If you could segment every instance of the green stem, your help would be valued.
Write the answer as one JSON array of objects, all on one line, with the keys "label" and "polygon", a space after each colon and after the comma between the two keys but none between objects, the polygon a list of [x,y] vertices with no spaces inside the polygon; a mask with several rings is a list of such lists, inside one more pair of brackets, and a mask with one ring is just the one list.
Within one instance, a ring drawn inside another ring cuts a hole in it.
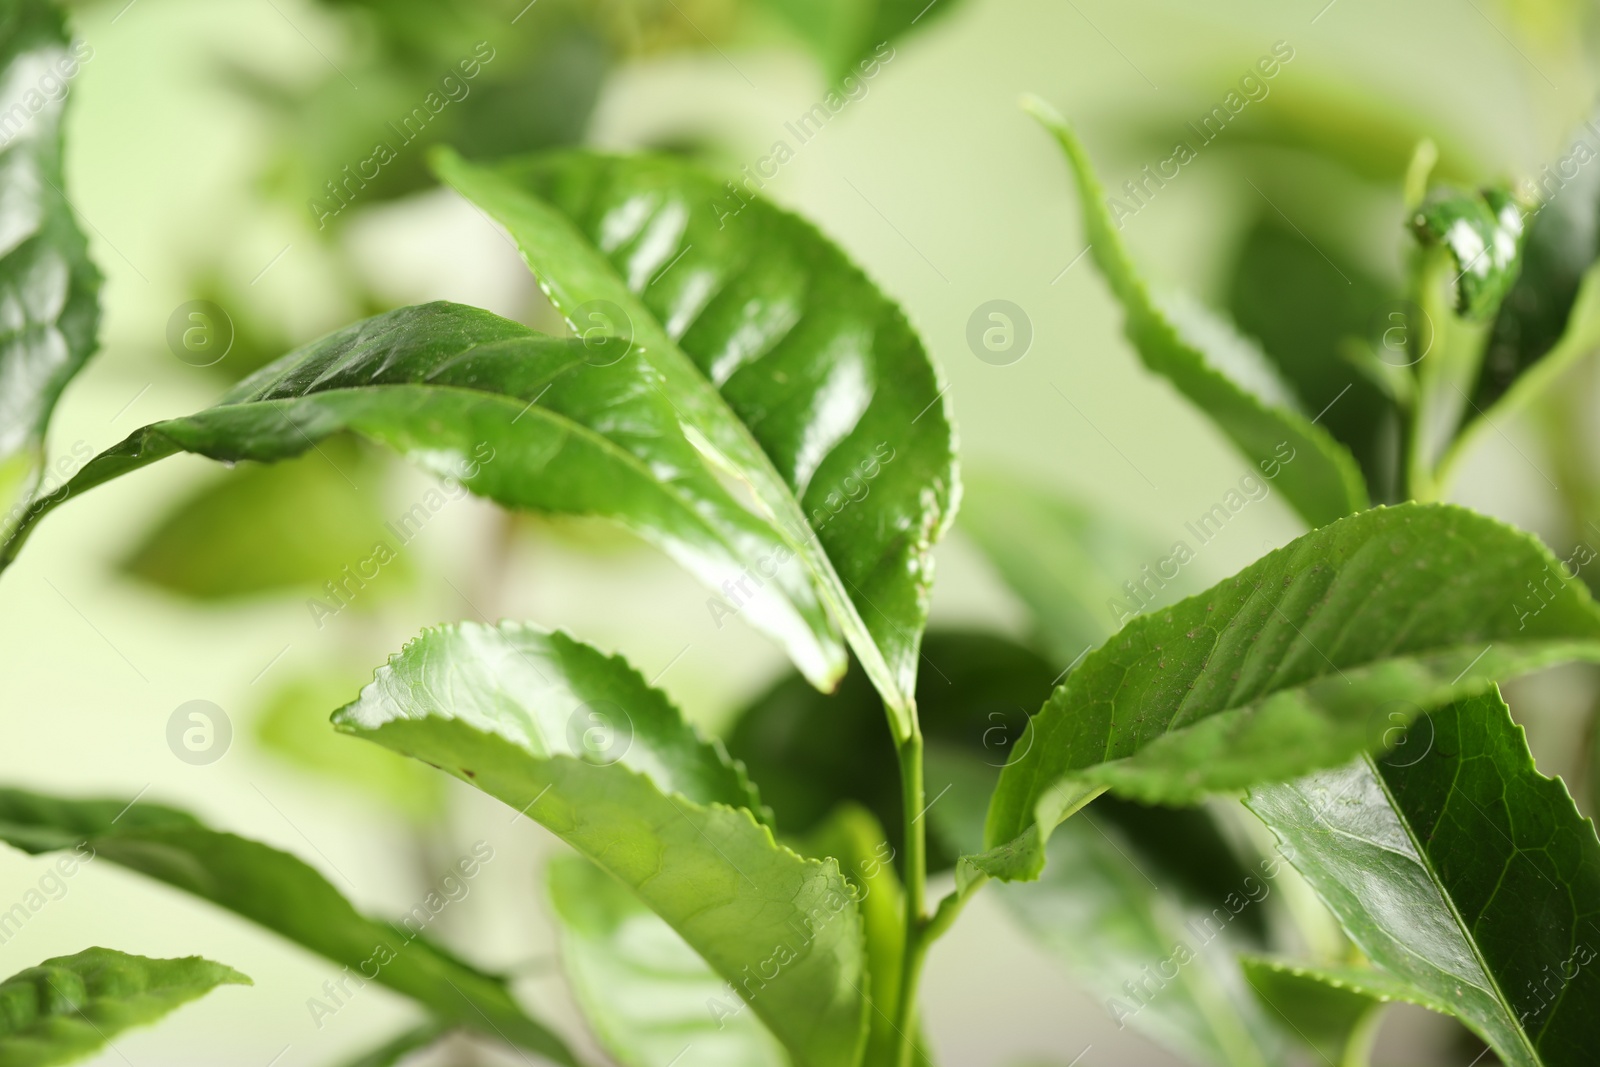
[{"label": "green stem", "polygon": [[902,788],[905,921],[905,944],[893,1024],[900,1040],[897,1062],[900,1067],[909,1067],[914,1061],[914,1043],[916,1031],[915,1004],[921,969],[927,950],[924,911],[926,872],[926,838],[924,822],[923,743],[919,728],[913,719],[912,733],[898,748]]}]

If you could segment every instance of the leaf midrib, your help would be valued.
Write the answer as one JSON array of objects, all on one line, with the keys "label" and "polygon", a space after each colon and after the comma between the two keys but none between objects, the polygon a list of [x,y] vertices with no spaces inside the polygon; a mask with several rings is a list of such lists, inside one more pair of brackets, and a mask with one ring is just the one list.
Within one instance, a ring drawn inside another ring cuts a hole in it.
[{"label": "leaf midrib", "polygon": [[[1392,791],[1370,754],[1365,754],[1361,757],[1414,850],[1417,863],[1442,901],[1488,984],[1484,991],[1490,994],[1499,1010],[1505,1015],[1531,1063],[1539,1065],[1542,1061],[1502,990],[1498,979],[1484,958],[1477,942],[1451,894],[1446,890],[1432,860],[1414,830],[1411,820]],[[1453,782],[1445,797],[1445,805],[1456,787]]]}]

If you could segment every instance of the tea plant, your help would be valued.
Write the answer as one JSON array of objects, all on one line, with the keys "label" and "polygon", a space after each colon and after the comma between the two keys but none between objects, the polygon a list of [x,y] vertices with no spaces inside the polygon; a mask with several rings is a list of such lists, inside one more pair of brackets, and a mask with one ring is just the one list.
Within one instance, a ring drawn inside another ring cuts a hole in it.
[{"label": "tea plant", "polygon": [[[144,426],[14,512],[0,556],[7,566],[50,511],[97,486],[178,453],[272,465],[355,434],[506,508],[611,519],[678,562],[708,587],[713,618],[755,626],[786,652],[798,673],[746,708],[723,740],[703,735],[629,664],[566,631],[462,621],[424,629],[332,716],[331,728],[424,763],[492,796],[571,846],[547,874],[568,979],[596,1040],[620,1063],[931,1064],[916,994],[926,955],[979,891],[993,892],[1114,1014],[1200,1064],[1278,1064],[1308,1050],[1331,1063],[1363,1064],[1383,1004],[1401,1000],[1456,1017],[1508,1065],[1582,1064],[1600,1039],[1600,843],[1559,780],[1541,776],[1495,683],[1554,662],[1600,659],[1600,611],[1573,570],[1532,537],[1440,499],[1466,442],[1595,346],[1594,204],[1430,186],[1425,147],[1406,183],[1415,247],[1400,335],[1350,337],[1346,372],[1399,424],[1398,447],[1376,446],[1377,416],[1333,434],[1298,399],[1296,373],[1196,306],[1156,301],[1131,261],[1083,145],[1042,102],[1028,103],[1065,152],[1083,207],[1083,237],[1145,366],[1195,403],[1304,520],[1310,531],[1201,594],[1176,602],[1110,520],[1004,479],[974,478],[966,525],[1036,617],[1037,648],[985,632],[926,630],[936,545],[962,498],[950,392],[902,311],[813,226],[752,194],[730,209],[726,183],[679,160],[566,150],[484,164],[437,148],[432,171],[505,228],[574,337],[550,337],[477,308],[441,302],[381,312],[286,354],[197,413]],[[0,838],[27,853],[98,857],[213,903],[415,1001],[426,1020],[360,1061],[391,1064],[457,1030],[563,1065],[584,1062],[556,1027],[525,1009],[505,980],[439,947],[419,926],[366,917],[302,860],[143,798],[82,799],[0,790]],[[0,264],[12,326],[0,347],[1,459],[37,478],[51,409],[95,346],[98,279],[63,189],[57,110],[43,113],[7,149],[9,243]],[[0,1065],[65,1063],[241,974],[203,959],[151,960],[91,947],[0,982]],[[7,81],[68,54],[60,17],[46,4],[18,3],[2,28]],[[1307,884],[1325,912],[1264,904],[1279,878]],[[1110,634],[1093,570],[1129,575]],[[1242,834],[1226,798],[1240,796],[1266,832]],[[1576,225],[1590,228],[1583,256],[1563,242]]]}]

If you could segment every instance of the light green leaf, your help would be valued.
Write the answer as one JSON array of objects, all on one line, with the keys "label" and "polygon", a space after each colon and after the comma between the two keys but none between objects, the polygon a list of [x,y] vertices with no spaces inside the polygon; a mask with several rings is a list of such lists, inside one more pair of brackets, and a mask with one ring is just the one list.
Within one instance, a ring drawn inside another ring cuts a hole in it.
[{"label": "light green leaf", "polygon": [[327,721],[328,708],[337,705],[360,686],[341,676],[305,676],[294,678],[272,692],[253,720],[257,740],[265,751],[293,765],[380,802],[386,810],[398,812],[419,823],[437,822],[444,810],[444,782],[425,767],[332,730]]},{"label": "light green leaf", "polygon": [[342,1067],[394,1067],[413,1053],[430,1047],[451,1031],[447,1025],[429,1021],[399,1034],[389,1041],[365,1054],[344,1062]]},{"label": "light green leaf", "polygon": [[[39,471],[49,419],[65,387],[92,355],[97,345],[101,275],[88,256],[87,242],[65,193],[62,122],[69,92],[46,92],[51,85],[68,85],[93,51],[86,43],[71,44],[59,6],[46,0],[18,0],[0,13],[0,107],[7,118],[0,147],[0,184],[7,192],[0,204],[0,304],[6,308],[5,324],[0,329],[0,505],[11,506],[7,482],[28,484]],[[15,514],[0,519],[0,535],[10,531]]]},{"label": "light green leaf", "polygon": [[1165,377],[1194,404],[1212,418],[1252,465],[1280,464],[1276,485],[1291,505],[1314,527],[1367,507],[1368,495],[1353,456],[1307,414],[1297,410],[1288,390],[1264,356],[1226,327],[1218,328],[1192,311],[1175,320],[1169,307],[1158,305],[1137,273],[1120,236],[1105,193],[1080,142],[1061,117],[1041,101],[1030,97],[1023,104],[1060,142],[1078,184],[1085,236],[1094,261],[1126,313],[1125,331],[1148,369]]},{"label": "light green leaf", "polygon": [[1590,1062],[1600,1042],[1600,968],[1591,966],[1600,950],[1600,845],[1591,822],[1579,815],[1562,782],[1538,774],[1522,733],[1497,693],[1492,691],[1439,708],[1410,727],[1406,744],[1384,757],[1364,757],[1339,769],[1253,790],[1248,804],[1277,834],[1282,849],[1340,920],[1352,940],[1372,962],[1412,987],[1425,1002],[1454,1014],[1481,1036],[1508,1067],[1573,1067]]},{"label": "light green leaf", "polygon": [[442,1020],[540,1054],[559,1064],[575,1065],[575,1059],[555,1034],[520,1010],[502,978],[479,971],[434,945],[422,934],[433,915],[421,904],[395,924],[364,917],[322,875],[291,855],[235,835],[212,830],[185,812],[149,803],[114,800],[70,800],[10,789],[0,790],[0,840],[31,854],[68,850],[123,866],[227,909],[354,972],[377,972],[373,980],[421,1003]]},{"label": "light green leaf", "polygon": [[394,449],[445,481],[391,522],[385,538],[358,562],[346,596],[358,596],[363,578],[393,564],[411,538],[466,489],[509,507],[611,518],[661,548],[714,588],[762,572],[765,589],[742,609],[751,623],[779,638],[801,669],[821,684],[835,677],[843,653],[809,584],[784,563],[793,552],[773,526],[745,509],[714,476],[681,430],[671,400],[658,387],[659,374],[638,352],[587,348],[582,341],[550,339],[484,311],[446,302],[388,312],[338,331],[293,352],[239,384],[216,405],[190,416],[151,424],[88,462],[60,492],[34,506],[0,554],[0,567],[10,562],[33,525],[59,503],[111,479],[183,450],[223,461],[277,461],[301,455],[331,434],[347,430]]},{"label": "light green leaf", "polygon": [[781,1045],[730,988],[663,920],[648,910],[627,887],[579,856],[560,856],[551,861],[548,870],[549,888],[560,930],[564,971],[586,1019],[607,1052],[625,1067],[659,1067],[692,1049],[692,1062],[710,1067],[789,1067]]},{"label": "light green leaf", "polygon": [[1523,212],[1507,188],[1487,188],[1473,195],[1443,186],[1432,191],[1416,209],[1409,223],[1412,231],[1422,245],[1444,247],[1454,261],[1456,272],[1457,313],[1472,320],[1482,321],[1493,317],[1516,279],[1520,266],[1520,246],[1523,230]]},{"label": "light green leaf", "polygon": [[[443,178],[508,229],[553,304],[580,333],[609,329],[624,332],[661,376],[657,387],[714,461],[748,489],[786,537],[800,567],[778,569],[807,581],[834,616],[863,668],[882,693],[899,739],[910,735],[919,641],[926,621],[932,576],[931,547],[953,518],[958,489],[954,436],[942,379],[901,310],[808,223],[763,201],[734,195],[724,182],[674,160],[568,153],[480,168],[443,152],[434,161]],[[796,663],[815,682],[823,673]]]},{"label": "light green leaf", "polygon": [[302,457],[273,465],[250,465],[205,485],[173,506],[127,555],[120,566],[127,573],[174,594],[201,600],[221,600],[267,593],[314,592],[336,610],[342,602],[323,591],[329,583],[353,598],[359,583],[363,601],[378,601],[384,592],[405,588],[415,573],[410,557],[402,553],[383,567],[380,587],[369,594],[359,568],[367,567],[379,542],[396,545],[398,536],[385,525],[383,465],[347,441],[333,437]]},{"label": "light green leaf", "polygon": [[867,1025],[861,916],[836,862],[805,860],[775,842],[745,778],[718,745],[702,741],[671,704],[624,663],[562,634],[504,623],[498,627],[462,625],[426,631],[381,669],[359,699],[334,715],[336,727],[434,765],[490,794],[553,832],[628,887],[744,998],[801,1067],[854,1065]]},{"label": "light green leaf", "polygon": [[[1042,846],[1054,826],[1106,788],[1147,802],[1186,803],[1205,795],[1331,767],[1384,744],[1393,726],[1436,704],[1482,692],[1493,679],[1569,658],[1600,658],[1600,613],[1581,582],[1567,579],[1557,560],[1534,539],[1492,520],[1454,506],[1411,504],[1363,512],[1301,537],[1208,591],[1154,615],[1140,616],[1083,661],[1034,718],[1002,775],[988,814],[983,871],[1005,878],[1036,877],[1043,864]],[[1530,583],[1539,583],[1541,598],[1529,597]]]},{"label": "light green leaf", "polygon": [[1449,1015],[1449,1009],[1432,1001],[1402,981],[1382,971],[1367,968],[1322,966],[1258,956],[1243,956],[1239,963],[1256,994],[1281,1022],[1308,1047],[1327,1063],[1363,1067],[1368,1061],[1385,1005],[1394,1001],[1414,1003]]},{"label": "light green leaf", "polygon": [[224,984],[250,985],[252,980],[231,968],[197,957],[153,959],[96,947],[72,955],[47,959],[0,982],[0,1067],[38,1067],[75,1062],[111,1044],[111,1039],[127,1030],[153,1022]]}]

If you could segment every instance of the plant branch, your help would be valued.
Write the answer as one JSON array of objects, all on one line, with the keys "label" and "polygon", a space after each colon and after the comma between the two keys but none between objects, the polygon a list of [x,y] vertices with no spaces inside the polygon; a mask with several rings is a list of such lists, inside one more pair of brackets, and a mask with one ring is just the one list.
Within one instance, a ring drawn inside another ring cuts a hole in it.
[{"label": "plant branch", "polygon": [[905,937],[897,1002],[893,1015],[893,1025],[900,1038],[897,1060],[900,1067],[909,1067],[913,1063],[914,1037],[916,1031],[915,1004],[920,973],[926,953],[924,906],[926,877],[926,832],[923,820],[923,740],[913,714],[911,736],[897,746],[902,789],[905,920]]}]

